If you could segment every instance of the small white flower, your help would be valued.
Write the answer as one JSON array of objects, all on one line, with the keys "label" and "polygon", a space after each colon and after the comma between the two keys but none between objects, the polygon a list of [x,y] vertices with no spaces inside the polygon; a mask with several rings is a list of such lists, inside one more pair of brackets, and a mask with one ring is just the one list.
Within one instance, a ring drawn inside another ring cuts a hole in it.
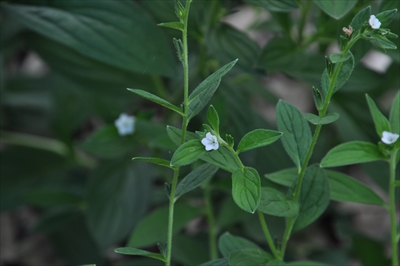
[{"label": "small white flower", "polygon": [[382,134],[382,139],[381,137],[382,142],[389,145],[395,143],[399,137],[399,134],[391,133],[392,132],[383,131]]},{"label": "small white flower", "polygon": [[124,113],[121,113],[119,117],[114,123],[118,130],[118,132],[121,136],[128,135],[133,133],[135,129],[135,118],[134,116],[130,116]]},{"label": "small white flower", "polygon": [[201,142],[205,147],[207,151],[213,150],[217,150],[219,148],[219,144],[216,136],[215,136],[208,132],[206,135],[206,137],[201,140]]},{"label": "small white flower", "polygon": [[381,25],[381,22],[374,16],[376,15],[371,15],[369,21],[369,25],[370,23],[371,28],[375,29],[379,29]]}]

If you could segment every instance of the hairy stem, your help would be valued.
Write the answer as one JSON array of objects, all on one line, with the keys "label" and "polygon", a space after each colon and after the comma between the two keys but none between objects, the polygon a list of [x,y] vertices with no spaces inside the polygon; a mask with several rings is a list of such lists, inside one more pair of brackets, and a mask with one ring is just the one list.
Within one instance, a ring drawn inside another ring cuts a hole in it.
[{"label": "hairy stem", "polygon": [[[188,105],[189,83],[189,73],[188,54],[187,33],[188,19],[191,0],[186,1],[184,20],[183,22],[184,28],[182,32],[182,37],[183,51],[182,60],[184,72],[184,102],[183,100],[184,112],[182,126],[182,131],[181,144],[185,143],[188,121]],[[172,244],[173,223],[174,217],[175,191],[178,181],[179,171],[179,167],[174,170],[173,180],[171,188],[171,192],[169,196],[169,206],[168,225],[167,252],[166,265],[171,266]]]},{"label": "hairy stem", "polygon": [[[308,165],[312,155],[320,133],[323,125],[317,125],[312,140],[311,144],[308,150],[304,161],[301,167],[298,180],[295,189],[293,196],[294,201],[298,201],[300,195],[303,179]],[[321,118],[325,116],[327,112],[334,90],[340,71],[344,62],[337,63],[333,74],[331,78],[325,101],[323,108],[319,114]],[[290,217],[287,222],[282,242],[281,253],[282,257],[280,258],[283,260],[287,245],[289,239],[292,232],[293,227],[296,221],[297,217]],[[344,57],[350,50],[351,46],[361,37],[357,36],[349,42],[345,49],[341,52]]]},{"label": "hairy stem", "polygon": [[262,228],[267,241],[270,248],[275,258],[279,260],[280,259],[282,259],[278,251],[275,246],[266,223],[265,218],[263,213],[259,211],[257,211]]}]

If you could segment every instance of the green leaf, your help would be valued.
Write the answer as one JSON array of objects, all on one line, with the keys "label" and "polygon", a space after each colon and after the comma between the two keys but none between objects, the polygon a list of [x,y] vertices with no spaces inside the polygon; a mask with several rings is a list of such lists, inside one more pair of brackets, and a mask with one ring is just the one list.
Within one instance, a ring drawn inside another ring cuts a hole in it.
[{"label": "green leaf", "polygon": [[369,20],[371,13],[371,6],[367,6],[367,7],[359,11],[352,20],[350,24],[350,25],[353,29],[353,34],[357,34],[355,33],[360,30],[362,25]]},{"label": "green leaf", "polygon": [[377,14],[376,17],[381,23],[380,29],[388,26],[392,21],[395,17],[397,12],[397,9],[390,9],[392,10],[387,10]]},{"label": "green leaf", "polygon": [[[329,180],[331,200],[340,201],[356,202],[360,203],[369,204],[379,205],[383,206],[385,204],[380,197],[373,191],[369,187],[354,179],[342,173],[334,171],[329,170],[325,170]],[[266,178],[278,184],[289,187],[293,185],[297,178],[297,168],[290,168],[283,170],[277,172],[265,175]],[[260,204],[261,206],[262,198]]]},{"label": "green leaf", "polygon": [[257,129],[255,130],[250,132],[245,135],[240,141],[236,152],[238,153],[246,151],[271,144],[277,140],[282,136],[282,132],[275,131],[273,130]]},{"label": "green leaf", "polygon": [[256,70],[256,63],[260,53],[260,49],[259,45],[246,34],[243,32],[225,23],[219,23],[217,26],[211,27],[206,36],[207,48],[210,53],[221,62],[230,62],[234,58],[238,58],[239,60],[235,66],[235,71],[243,73],[254,73]]},{"label": "green leaf", "polygon": [[278,1],[274,0],[244,0],[247,2],[256,5],[260,6],[268,10],[278,12],[289,12],[294,10],[299,8],[297,7],[299,7],[295,0],[282,0]]},{"label": "green leaf", "polygon": [[174,169],[173,168],[170,164],[170,161],[163,159],[159,158],[147,157],[135,157],[131,159],[135,161],[142,161],[151,163],[162,166],[170,168]]},{"label": "green leaf", "polygon": [[[339,90],[347,81],[351,75],[354,68],[355,60],[354,62],[354,57],[350,51],[347,53],[351,56],[345,61],[344,61],[338,75],[336,82],[334,86],[333,92],[335,92]],[[338,67],[338,65],[335,66]]]},{"label": "green leaf", "polygon": [[335,113],[329,113],[327,114],[323,117],[322,118],[316,115],[308,113],[303,115],[305,116],[304,117],[311,123],[315,125],[323,125],[332,123],[339,119],[339,115],[340,116],[338,113],[334,112]]},{"label": "green leaf", "polygon": [[232,252],[229,256],[229,265],[234,266],[246,265],[257,266],[262,266],[266,265],[266,263],[274,259],[272,255],[268,253],[258,249],[242,249],[244,250],[240,250]]},{"label": "green leaf", "polygon": [[218,87],[221,79],[236,63],[239,60],[237,59],[222,67],[208,77],[196,87],[196,88],[190,95],[188,101],[189,104],[188,109],[188,118],[189,120],[201,111],[207,104],[211,98]]},{"label": "green leaf", "polygon": [[214,107],[211,104],[207,112],[207,119],[210,124],[215,131],[216,131],[217,135],[219,135],[219,125],[220,123],[218,114]]},{"label": "green leaf", "polygon": [[269,41],[263,49],[259,58],[258,65],[264,68],[268,71],[285,71],[294,69],[298,69],[302,67],[304,63],[304,55],[296,49],[296,46],[290,38],[280,37],[276,37]]},{"label": "green leaf", "polygon": [[[182,136],[182,130],[178,128],[171,126],[168,125],[167,128],[167,133],[170,138],[176,145],[180,145]],[[198,137],[195,133],[187,131],[186,133],[186,137],[185,141],[195,140],[199,138]]]},{"label": "green leaf", "polygon": [[399,91],[396,96],[393,102],[390,114],[390,118],[389,119],[391,127],[392,133],[395,133],[400,134],[400,91]]},{"label": "green leaf", "polygon": [[261,198],[258,210],[266,214],[282,217],[292,217],[298,214],[299,210],[299,206],[298,203],[288,199],[283,193],[275,189],[267,187],[261,187]]},{"label": "green leaf", "polygon": [[[165,206],[157,209],[142,219],[134,229],[130,237],[129,238],[127,246],[140,248],[150,246],[167,240],[168,223],[168,219],[169,207]],[[192,207],[186,204],[180,203],[176,203],[174,209],[174,215],[173,234],[177,233],[191,220],[200,214],[200,209]]]},{"label": "green leaf", "polygon": [[246,167],[242,169],[237,169],[232,175],[232,195],[235,202],[239,207],[248,212],[254,213],[258,206],[260,201],[261,193],[261,183],[259,175],[257,171],[254,168]]},{"label": "green leaf", "polygon": [[267,174],[264,176],[268,179],[278,184],[289,187],[293,185],[294,181],[297,179],[298,175],[298,169],[296,168],[290,168],[282,170],[273,173]]},{"label": "green leaf", "polygon": [[121,247],[123,248],[118,248],[114,249],[114,252],[118,253],[116,254],[128,255],[143,256],[151,258],[160,260],[165,262],[166,261],[163,255],[158,253],[155,253],[144,250],[139,249],[130,247]]},{"label": "green leaf", "polygon": [[214,261],[209,261],[200,265],[201,266],[229,266],[229,262],[227,258],[221,258],[223,259],[212,260]]},{"label": "green leaf", "polygon": [[171,165],[174,166],[182,166],[190,164],[196,161],[200,158],[207,152],[205,149],[204,145],[198,140],[191,140],[187,142],[186,142],[179,147],[178,148],[173,155],[171,161]]},{"label": "green leaf", "polygon": [[[171,67],[174,63],[172,51],[166,48],[168,44],[161,30],[157,27],[149,14],[133,1],[103,1],[99,2],[87,1],[54,1],[52,7],[35,5],[16,5],[6,4],[1,6],[6,16],[9,16],[17,22],[44,36],[62,44],[89,58],[126,70],[143,73],[144,71],[151,74],[172,76],[174,72]],[[146,35],[142,32],[146,28]],[[140,41],[137,41],[138,36],[140,36]]]},{"label": "green leaf", "polygon": [[326,13],[330,16],[338,20],[348,13],[353,7],[357,4],[358,0],[337,1],[335,0],[314,0],[314,4],[315,3]]},{"label": "green leaf", "polygon": [[330,200],[330,190],[329,181],[326,174],[324,170],[320,168],[316,165],[314,165],[307,168],[304,176],[299,199],[300,207],[299,215],[294,226],[294,231],[297,231],[305,227],[310,224],[314,221],[324,212],[328,205]]},{"label": "green leaf", "polygon": [[212,165],[207,163],[202,165],[198,167],[187,175],[178,185],[176,189],[175,196],[176,199],[188,192],[195,189],[196,188],[209,179],[217,172],[218,168],[218,167]]},{"label": "green leaf", "polygon": [[394,43],[389,40],[384,36],[377,34],[373,36],[373,40],[371,40],[371,43],[375,46],[384,50],[389,49],[397,49],[397,47]]},{"label": "green leaf", "polygon": [[240,166],[237,161],[234,155],[227,149],[221,146],[218,150],[214,150],[209,152],[206,152],[201,158],[201,159],[218,167],[224,170],[230,172],[234,173],[233,172],[240,168]]},{"label": "green leaf", "polygon": [[182,22],[169,22],[165,23],[159,23],[158,26],[174,29],[182,31],[184,30],[184,26]]},{"label": "green leaf", "polygon": [[377,145],[371,143],[358,141],[353,141],[355,142],[350,142],[341,144],[337,146],[330,150],[322,160],[320,166],[323,167],[333,167],[354,164],[369,162],[380,160],[386,160],[386,158],[380,151]]},{"label": "green leaf", "polygon": [[327,170],[326,171],[329,179],[331,191],[331,199],[336,201],[355,202],[367,204],[372,204],[376,205],[385,206],[385,203],[380,196],[379,196],[371,189],[362,183],[356,180],[349,176],[339,172]]},{"label": "green leaf", "polygon": [[259,246],[252,242],[244,238],[232,235],[230,233],[226,232],[221,236],[220,237],[218,241],[218,247],[223,257],[228,258],[231,253],[235,251],[239,251],[245,249],[257,249],[261,251],[263,250],[259,247]]},{"label": "green leaf", "polygon": [[329,56],[329,60],[330,59],[332,63],[337,63],[346,61],[352,56],[350,55],[352,54],[348,53],[344,56],[341,54],[332,54]]},{"label": "green leaf", "polygon": [[128,90],[144,98],[163,106],[169,109],[178,113],[179,114],[183,115],[183,113],[181,110],[181,109],[165,100],[153,94],[143,90],[136,89],[132,89],[128,88]]},{"label": "green leaf", "polygon": [[143,165],[133,164],[130,161],[118,160],[116,162],[108,163],[102,163],[90,177],[87,193],[87,204],[85,212],[88,228],[99,246],[104,249],[127,237],[133,228],[139,221],[147,208],[148,201],[150,197],[150,188],[152,181],[151,175],[152,173],[151,169],[145,169]]},{"label": "green leaf", "polygon": [[286,151],[297,167],[300,169],[304,161],[312,140],[311,132],[306,120],[304,118],[300,111],[295,107],[284,101],[280,100],[277,105],[276,110],[277,108],[276,116],[278,128],[283,134],[281,139],[284,147]]},{"label": "green leaf", "polygon": [[388,120],[380,111],[373,100],[366,93],[366,98],[369,108],[372,117],[374,122],[377,134],[381,137],[382,137],[382,132],[385,131],[391,132],[391,126]]}]

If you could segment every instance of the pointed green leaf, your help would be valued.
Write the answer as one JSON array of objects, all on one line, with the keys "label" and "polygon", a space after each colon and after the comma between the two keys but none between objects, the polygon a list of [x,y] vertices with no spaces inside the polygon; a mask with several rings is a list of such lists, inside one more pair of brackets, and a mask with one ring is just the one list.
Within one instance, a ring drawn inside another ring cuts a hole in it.
[{"label": "pointed green leaf", "polygon": [[[347,53],[351,56],[345,61],[344,61],[339,72],[336,82],[334,86],[333,92],[335,92],[339,90],[347,81],[351,75],[354,68],[355,60],[354,62],[354,57],[350,51]],[[338,67],[338,65],[335,66]]]},{"label": "pointed green leaf", "polygon": [[204,145],[198,140],[191,140],[187,142],[186,142],[179,147],[178,148],[173,155],[171,161],[171,165],[174,166],[182,166],[190,164],[196,161],[201,157],[207,152],[205,149]]},{"label": "pointed green leaf", "polygon": [[331,54],[329,57],[329,58],[333,64],[334,63],[343,62],[347,60],[352,56],[350,55],[352,54],[348,53],[344,56],[341,54]]},{"label": "pointed green leaf", "polygon": [[254,168],[246,167],[242,169],[237,169],[232,175],[232,195],[235,202],[239,207],[248,212],[254,213],[258,206],[260,201],[261,187],[261,183],[260,178],[258,173]]},{"label": "pointed green leaf", "polygon": [[258,210],[266,214],[282,217],[291,217],[297,215],[299,211],[299,207],[298,203],[288,199],[283,193],[275,189],[267,187],[261,187],[261,198]]},{"label": "pointed green leaf", "polygon": [[390,122],[392,133],[395,133],[400,134],[400,90],[395,97],[394,101],[393,102],[390,114]]},{"label": "pointed green leaf", "polygon": [[273,130],[257,129],[255,130],[250,132],[245,135],[240,141],[236,152],[238,153],[253,149],[271,144],[277,140],[282,136],[282,132],[275,131]]},{"label": "pointed green leaf", "polygon": [[222,67],[208,77],[196,87],[196,88],[190,95],[188,100],[189,104],[188,109],[188,118],[189,120],[201,111],[208,103],[211,98],[218,87],[221,79],[236,63],[239,60],[237,59]]},{"label": "pointed green leaf", "polygon": [[299,199],[300,207],[299,215],[294,226],[294,231],[297,231],[305,227],[310,224],[314,221],[324,212],[328,205],[330,200],[330,190],[329,181],[326,174],[324,170],[320,168],[316,165],[314,165],[307,168],[304,176]]},{"label": "pointed green leaf", "polygon": [[155,164],[166,167],[171,168],[170,161],[164,159],[149,157],[135,157],[131,159],[137,161],[143,161]]},{"label": "pointed green leaf", "polygon": [[268,253],[258,249],[242,249],[244,250],[240,250],[232,252],[229,256],[229,265],[234,266],[246,265],[257,266],[262,266],[266,265],[266,263],[274,259],[272,255]]},{"label": "pointed green leaf", "polygon": [[207,119],[211,126],[216,132],[218,135],[219,133],[219,123],[220,123],[218,114],[214,107],[211,104],[207,112]]},{"label": "pointed green leaf", "polygon": [[[331,193],[331,200],[340,201],[356,202],[365,204],[384,205],[384,203],[380,197],[373,191],[368,187],[360,182],[342,173],[334,171],[329,170],[325,170],[329,180],[330,187]],[[297,168],[290,168],[283,170],[277,172],[265,175],[266,178],[278,184],[289,187],[293,185],[297,178]],[[262,204],[262,198],[260,204]]]},{"label": "pointed green leaf", "polygon": [[371,6],[367,6],[367,7],[358,12],[351,22],[350,25],[353,29],[353,34],[360,30],[362,25],[369,20],[371,13]]},{"label": "pointed green leaf", "polygon": [[386,160],[386,158],[380,151],[377,145],[371,143],[358,141],[353,141],[355,142],[350,142],[339,145],[330,150],[322,160],[320,166],[323,167],[333,167],[347,165],[369,162],[380,160]]},{"label": "pointed green leaf", "polygon": [[[330,78],[328,72],[329,71],[325,68],[321,77],[321,90],[322,88],[323,95],[327,95],[330,84]],[[325,99],[324,100],[325,102]]]},{"label": "pointed green leaf", "polygon": [[233,172],[240,168],[240,166],[235,158],[235,156],[227,149],[221,146],[218,150],[214,150],[206,153],[201,157],[201,159],[218,167],[224,170],[230,172],[234,173]]},{"label": "pointed green leaf", "polygon": [[294,0],[282,0],[278,1],[274,0],[245,0],[246,2],[263,7],[264,8],[271,11],[282,12],[289,12],[299,8],[298,3]]},{"label": "pointed green leaf", "polygon": [[277,108],[276,116],[278,128],[283,134],[281,139],[284,147],[286,151],[297,167],[300,169],[304,161],[312,140],[311,131],[309,127],[307,122],[299,110],[295,107],[284,101],[280,100],[277,105],[276,110]]},{"label": "pointed green leaf", "polygon": [[153,253],[148,251],[130,247],[123,247],[121,248],[117,248],[114,250],[117,254],[128,255],[144,256],[147,257],[160,260],[164,262],[166,261],[163,255],[158,253]]},{"label": "pointed green leaf", "polygon": [[296,168],[289,168],[287,169],[282,170],[272,173],[266,174],[265,176],[267,179],[272,181],[278,184],[289,187],[293,185],[294,181],[297,179],[298,175],[298,169]]},{"label": "pointed green leaf", "polygon": [[330,170],[326,170],[330,182],[331,192],[331,199],[333,200],[340,201],[355,202],[367,204],[372,204],[376,205],[385,206],[385,203],[380,196],[379,196],[371,189],[365,185],[351,177],[342,173]]},{"label": "pointed green leaf", "polygon": [[371,41],[372,44],[377,47],[383,49],[381,50],[392,49],[397,49],[397,46],[393,42],[389,40],[384,36],[377,34],[375,35],[374,35],[372,40]]},{"label": "pointed green leaf", "polygon": [[332,123],[339,119],[339,114],[335,112],[333,113],[329,113],[327,114],[323,117],[322,118],[316,115],[308,113],[303,115],[305,116],[304,117],[311,123],[315,125],[323,125]]},{"label": "pointed green leaf", "polygon": [[366,97],[370,112],[374,122],[377,134],[381,137],[382,137],[382,132],[385,131],[391,132],[391,126],[388,120],[381,112],[378,108],[373,100],[366,93]]},{"label": "pointed green leaf", "polygon": [[182,31],[184,30],[184,26],[182,22],[169,22],[165,23],[159,23],[158,26],[174,29]]},{"label": "pointed green leaf", "polygon": [[380,28],[384,28],[388,26],[392,21],[395,17],[397,12],[397,9],[390,9],[392,10],[387,10],[377,14],[376,17],[381,23]]},{"label": "pointed green leaf", "polygon": [[183,115],[183,113],[180,108],[157,96],[146,91],[137,89],[132,89],[128,88],[128,90],[144,98],[161,105],[165,107],[182,115]]},{"label": "pointed green leaf", "polygon": [[[180,145],[181,141],[182,134],[182,130],[178,128],[171,126],[168,125],[167,128],[167,133],[170,138],[176,145]],[[186,133],[186,137],[185,141],[194,140],[198,139],[198,137],[195,133],[187,131]]]},{"label": "pointed green leaf", "polygon": [[[84,56],[120,69],[142,73],[146,72],[152,75],[161,75],[174,76],[174,69],[169,66],[174,64],[173,54],[170,49],[166,49],[168,43],[161,29],[157,27],[152,17],[137,3],[133,1],[52,1],[51,6],[39,5],[3,4],[1,8],[4,14],[16,22],[21,24],[41,35],[62,44],[67,47]],[[145,35],[142,29],[146,29]],[[137,40],[140,35],[140,41]]]},{"label": "pointed green leaf", "polygon": [[187,175],[178,185],[176,189],[175,196],[176,199],[188,192],[195,189],[196,188],[209,179],[217,172],[218,169],[219,168],[209,163],[201,165]]},{"label": "pointed green leaf", "polygon": [[326,13],[330,16],[338,20],[348,13],[353,7],[357,4],[358,0],[348,0],[344,1],[330,0],[314,0],[314,4],[315,3]]},{"label": "pointed green leaf", "polygon": [[228,258],[229,256],[232,252],[241,250],[246,249],[257,249],[261,251],[263,250],[259,247],[259,246],[252,242],[244,238],[232,235],[230,233],[226,232],[221,236],[220,237],[218,241],[218,247],[223,257]]}]

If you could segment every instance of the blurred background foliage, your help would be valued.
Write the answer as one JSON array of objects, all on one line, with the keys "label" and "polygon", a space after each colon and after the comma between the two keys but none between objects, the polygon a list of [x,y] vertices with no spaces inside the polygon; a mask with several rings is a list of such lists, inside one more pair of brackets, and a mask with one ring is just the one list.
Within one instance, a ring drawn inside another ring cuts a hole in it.
[{"label": "blurred background foliage", "polygon": [[[24,240],[37,235],[46,235],[52,246],[52,253],[50,265],[66,265],[92,263],[100,265],[159,265],[153,260],[122,257],[112,253],[114,247],[127,245],[156,251],[156,243],[166,241],[167,215],[167,199],[163,183],[171,181],[171,172],[145,163],[131,162],[132,156],[159,156],[169,160],[175,148],[166,133],[166,125],[180,126],[179,116],[129,92],[126,88],[142,89],[160,96],[177,105],[182,101],[183,78],[181,65],[175,55],[172,38],[179,38],[176,31],[157,27],[157,23],[175,21],[174,1],[11,0],[1,2],[0,19],[1,71],[0,75],[1,179],[1,262],[5,265],[34,265],[21,247]],[[220,115],[222,132],[232,134],[237,141],[248,131],[258,128],[275,129],[274,106],[280,97],[300,107],[303,112],[313,112],[311,86],[319,87],[326,55],[336,51],[338,37],[357,12],[370,4],[374,13],[400,7],[400,1],[380,0],[353,0],[328,15],[324,10],[327,1],[220,0],[210,1],[193,1],[190,16],[189,34],[190,84],[192,89],[219,67],[237,58],[239,62],[223,80],[212,102]],[[341,114],[339,121],[325,127],[312,160],[316,163],[333,146],[350,140],[378,141],[364,96],[366,92],[376,101],[383,112],[388,114],[393,97],[399,89],[400,57],[399,50],[378,51],[367,42],[361,41],[352,49],[358,63],[348,83],[333,98],[331,109]],[[355,261],[367,265],[387,265],[386,246],[388,234],[370,235],[355,228],[355,212],[345,212],[339,203],[331,203],[326,213],[312,226],[296,234],[289,246],[288,259],[311,259],[334,265],[347,265]],[[209,260],[203,191],[199,189],[182,197],[176,208],[174,248],[173,259],[177,264],[196,265]],[[236,206],[230,196],[231,184],[227,174],[220,169],[209,185],[219,234],[226,232],[245,237],[267,247],[256,217],[242,211]],[[266,148],[248,152],[242,158],[245,164],[257,168],[261,175],[293,166],[279,142]],[[358,167],[342,168],[344,172],[370,177],[369,182],[384,195],[387,187],[386,168],[378,162]],[[132,135],[120,137],[113,123],[123,111],[136,117],[136,132]],[[273,235],[280,237],[283,229],[283,219],[275,217],[266,217]],[[190,131],[201,130],[205,116],[204,111],[189,124]],[[390,26],[391,31],[400,36],[400,21],[398,14]],[[6,230],[13,230],[12,243],[5,236]],[[28,210],[30,222],[20,218]],[[264,179],[264,185],[277,186]],[[183,168],[182,177],[191,170]],[[398,48],[400,39],[393,39]]]}]

